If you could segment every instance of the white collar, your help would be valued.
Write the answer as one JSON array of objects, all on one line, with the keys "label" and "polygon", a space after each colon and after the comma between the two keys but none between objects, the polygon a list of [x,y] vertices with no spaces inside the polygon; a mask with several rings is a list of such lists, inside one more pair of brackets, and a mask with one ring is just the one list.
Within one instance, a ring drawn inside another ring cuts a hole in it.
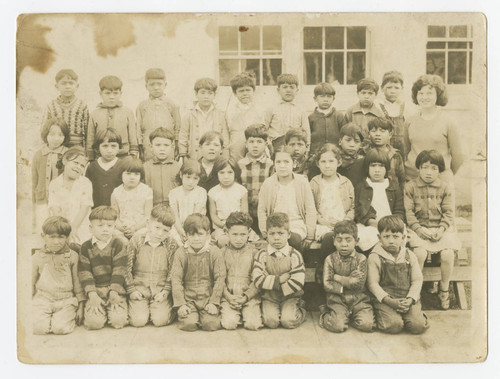
[{"label": "white collar", "polygon": [[290,247],[288,243],[286,243],[286,244],[283,248],[279,249],[277,249],[273,248],[270,244],[268,244],[267,249],[268,254],[278,256],[277,252],[278,254],[279,252],[282,256],[286,256],[286,257],[290,255]]},{"label": "white collar", "polygon": [[112,161],[108,162],[104,162],[101,156],[97,160],[97,162],[101,168],[107,171],[116,164],[116,163],[118,159],[116,156]]},{"label": "white collar", "polygon": [[150,237],[149,233],[146,233],[144,241],[144,243],[148,243],[150,246],[155,248],[156,247],[160,246],[163,242],[161,242],[155,243],[151,241],[151,235]]},{"label": "white collar", "polygon": [[96,244],[98,248],[102,250],[103,249],[108,245],[112,238],[111,236],[107,241],[103,241],[105,242],[98,240],[94,235],[92,238],[92,245]]}]

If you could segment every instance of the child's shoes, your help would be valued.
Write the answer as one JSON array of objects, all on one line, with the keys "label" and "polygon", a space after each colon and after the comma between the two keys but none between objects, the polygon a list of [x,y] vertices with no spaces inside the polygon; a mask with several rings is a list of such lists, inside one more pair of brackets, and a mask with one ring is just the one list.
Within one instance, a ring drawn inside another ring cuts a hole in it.
[{"label": "child's shoes", "polygon": [[449,291],[450,290],[446,291],[439,290],[438,297],[440,301],[441,308],[444,310],[448,310],[450,305],[449,295]]},{"label": "child's shoes", "polygon": [[438,293],[438,282],[432,282],[427,289],[427,292],[430,294],[434,294]]}]

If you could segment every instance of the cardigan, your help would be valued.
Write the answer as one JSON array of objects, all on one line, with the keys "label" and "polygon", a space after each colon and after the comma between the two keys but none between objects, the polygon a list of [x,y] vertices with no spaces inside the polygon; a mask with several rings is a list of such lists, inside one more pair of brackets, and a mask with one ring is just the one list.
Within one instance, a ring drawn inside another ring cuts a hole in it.
[{"label": "cardigan", "polygon": [[144,165],[145,179],[145,183],[153,189],[153,204],[155,205],[164,202],[168,203],[170,191],[180,185],[178,176],[181,166],[182,166],[180,162],[172,160],[168,160],[163,162],[153,158],[153,160],[147,161]]},{"label": "cardigan", "polygon": [[308,117],[311,134],[311,145],[310,150],[312,154],[315,154],[324,143],[332,143],[338,146],[340,138],[340,130],[344,122],[344,115],[333,107],[332,108],[329,113],[325,114],[321,112],[316,108]]},{"label": "cardigan", "polygon": [[[62,145],[54,150],[50,150],[46,144],[42,148],[42,149],[36,152],[33,158],[32,167],[32,196],[33,204],[46,204],[48,201],[49,186],[50,182],[60,175],[63,170],[56,168],[57,160],[69,149]],[[57,154],[57,157],[49,158],[52,154]]]},{"label": "cardigan", "polygon": [[[340,174],[336,174],[339,180],[339,188],[342,200],[342,204],[345,211],[345,215],[344,220],[354,220],[355,210],[355,199],[354,188],[350,180]],[[311,180],[310,184],[312,192],[314,197],[316,209],[319,211],[322,194],[322,188],[321,184],[322,176],[321,174],[316,176]]]},{"label": "cardigan", "polygon": [[122,184],[122,176],[125,160],[118,158],[117,162],[110,168],[108,170],[104,170],[99,164],[97,159],[94,161],[90,162],[87,168],[85,176],[92,182],[94,208],[103,205],[110,206],[111,202],[111,195],[114,189]]}]

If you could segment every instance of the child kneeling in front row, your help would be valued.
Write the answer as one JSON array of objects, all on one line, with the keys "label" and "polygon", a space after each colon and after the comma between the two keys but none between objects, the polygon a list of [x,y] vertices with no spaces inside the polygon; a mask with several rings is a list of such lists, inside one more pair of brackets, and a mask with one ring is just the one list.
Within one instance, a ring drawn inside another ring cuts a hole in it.
[{"label": "child kneeling in front row", "polygon": [[405,226],[400,217],[390,215],[379,219],[378,226],[380,243],[375,246],[368,258],[368,287],[373,296],[373,305],[378,329],[383,332],[396,334],[404,329],[413,334],[423,334],[429,326],[426,315],[421,311],[420,294],[423,278],[417,258],[412,252],[405,248]]},{"label": "child kneeling in front row", "polygon": [[184,223],[184,228],[187,238],[187,244],[176,251],[172,271],[172,289],[174,306],[177,310],[180,329],[186,331],[195,331],[200,327],[207,331],[213,331],[221,328],[219,309],[220,302],[224,286],[226,273],[222,254],[216,246],[210,244],[210,222],[207,216],[199,214],[194,214],[187,217]]},{"label": "child kneeling in front row", "polygon": [[224,288],[223,297],[221,301],[221,323],[223,328],[228,329],[236,329],[243,321],[243,325],[246,329],[253,330],[257,330],[263,326],[260,307],[260,299],[259,292],[252,281],[251,277],[254,265],[254,257],[257,252],[256,248],[248,243],[248,239],[251,232],[252,220],[249,214],[241,212],[232,212],[225,221],[225,231],[228,237],[229,243],[222,248],[226,270],[226,282]]},{"label": "child kneeling in front row", "polygon": [[356,252],[355,247],[358,240],[357,226],[353,221],[347,220],[336,223],[334,227],[334,243],[336,251],[328,256],[325,261],[323,282],[325,291],[327,295],[327,304],[320,307],[321,312],[319,320],[320,326],[332,332],[344,332],[348,327],[350,320],[354,327],[365,332],[371,332],[375,324],[373,310],[366,287],[367,269],[367,261],[364,255]]},{"label": "child kneeling in front row", "polygon": [[175,220],[168,206],[161,203],[152,209],[150,218],[147,223],[147,227],[136,232],[127,247],[128,255],[127,274],[126,279],[129,298],[129,320],[131,325],[137,327],[145,326],[150,319],[154,326],[164,326],[170,324],[175,318],[172,302],[171,291],[171,272],[174,254],[178,247],[177,243],[169,234]]},{"label": "child kneeling in front row", "polygon": [[85,296],[80,283],[77,270],[79,254],[69,248],[68,241],[71,230],[71,225],[64,217],[54,216],[47,219],[42,226],[42,236],[44,240],[44,248],[33,255],[32,260],[32,275],[33,297],[32,307],[33,319],[33,334],[67,334],[72,332],[76,324],[80,324],[83,319],[83,307]]},{"label": "child kneeling in front row", "polygon": [[288,215],[284,213],[274,213],[267,218],[266,223],[268,246],[256,256],[255,266],[252,275],[255,285],[262,293],[262,314],[264,325],[270,328],[276,328],[281,324],[284,328],[293,329],[301,325],[305,321],[306,312],[302,298],[305,275],[305,268],[302,255],[287,243],[290,237],[290,223]]}]

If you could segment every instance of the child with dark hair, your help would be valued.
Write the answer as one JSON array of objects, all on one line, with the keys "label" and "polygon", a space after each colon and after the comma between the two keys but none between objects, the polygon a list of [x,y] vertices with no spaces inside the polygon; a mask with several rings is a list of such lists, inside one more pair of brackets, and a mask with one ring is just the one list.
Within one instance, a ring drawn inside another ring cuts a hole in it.
[{"label": "child with dark hair", "polygon": [[145,86],[149,94],[149,98],[141,102],[136,109],[137,127],[137,136],[138,142],[141,147],[141,157],[144,162],[153,158],[153,154],[151,150],[150,140],[149,136],[151,132],[161,127],[168,129],[174,135],[172,150],[170,158],[174,159],[174,151],[177,151],[177,144],[179,137],[179,130],[181,126],[181,120],[178,106],[169,99],[165,97],[165,89],[167,84],[164,70],[160,68],[151,68],[146,71],[145,76]]},{"label": "child with dark hair", "polygon": [[416,165],[419,171],[419,177],[406,184],[404,195],[404,203],[409,229],[410,245],[418,255],[420,267],[423,268],[425,260],[429,253],[429,258],[435,254],[439,254],[441,270],[441,280],[439,284],[439,300],[443,309],[449,309],[449,284],[454,265],[455,252],[460,249],[461,244],[454,226],[454,212],[455,208],[454,193],[446,182],[439,178],[439,174],[445,170],[445,162],[443,156],[436,150],[424,150],[417,156]]},{"label": "child with dark hair", "polygon": [[399,217],[390,215],[380,219],[377,226],[379,234],[380,243],[376,245],[368,259],[368,277],[367,282],[368,288],[372,294],[372,300],[377,326],[380,331],[393,334],[399,333],[404,329],[413,334],[422,334],[428,329],[429,325],[426,315],[421,311],[420,295],[423,279],[417,258],[411,251],[405,248],[405,224]]},{"label": "child with dark hair", "polygon": [[334,243],[336,251],[327,257],[324,264],[323,277],[324,288],[327,295],[327,304],[320,307],[320,315],[319,320],[320,326],[332,332],[344,332],[348,327],[350,320],[354,327],[365,332],[372,332],[375,323],[372,305],[365,285],[367,276],[367,261],[364,255],[356,252],[355,247],[358,240],[357,226],[353,221],[347,220],[336,223],[334,229]]},{"label": "child with dark hair", "polygon": [[218,184],[217,173],[213,169],[215,160],[221,156],[224,145],[223,138],[220,133],[212,131],[213,132],[206,132],[200,139],[200,153],[201,157],[199,160],[201,167],[201,173],[199,185],[208,192],[213,187]]},{"label": "child with dark hair", "polygon": [[64,120],[69,130],[69,136],[67,141],[63,144],[68,147],[77,146],[85,147],[85,144],[89,119],[89,111],[86,103],[74,95],[79,86],[78,79],[78,75],[72,69],[63,69],[58,72],[55,77],[55,86],[60,95],[48,104],[45,110],[42,121],[42,129],[49,119],[57,118]]},{"label": "child with dark hair", "polygon": [[108,128],[97,133],[94,145],[94,150],[97,154],[98,158],[87,165],[86,176],[92,183],[94,207],[104,205],[109,206],[111,203],[111,195],[114,189],[122,183],[122,173],[125,160],[117,157],[118,152],[121,147],[121,137],[114,128]]},{"label": "child with dark hair", "polygon": [[128,311],[129,321],[132,326],[139,327],[145,326],[150,319],[154,326],[164,326],[172,323],[175,318],[171,294],[171,272],[174,254],[179,245],[168,235],[175,220],[168,206],[161,204],[153,208],[146,228],[135,233],[131,239],[127,247],[128,261],[127,266],[126,287],[129,298],[129,306]]},{"label": "child with dark hair", "polygon": [[128,155],[137,155],[138,151],[138,144],[135,120],[133,112],[128,108],[123,106],[120,100],[122,92],[122,82],[117,76],[105,76],[99,81],[100,94],[102,101],[91,114],[88,129],[86,147],[88,156],[91,161],[95,159],[94,148],[95,139],[98,132],[110,128],[114,128],[120,136],[122,140],[122,145],[117,155],[119,158]]},{"label": "child with dark hair", "polygon": [[340,131],[340,137],[339,146],[341,154],[341,164],[338,168],[338,172],[349,179],[354,187],[358,183],[364,180],[365,176],[363,170],[363,158],[360,152],[362,152],[361,147],[364,138],[361,132],[360,127],[353,123],[349,123],[344,125],[343,125]]},{"label": "child with dark hair", "polygon": [[48,216],[48,199],[50,182],[60,175],[61,171],[56,167],[63,154],[68,150],[67,145],[69,141],[70,135],[69,129],[65,121],[61,119],[51,118],[46,121],[41,130],[41,137],[43,142],[42,149],[35,153],[32,162],[32,191],[33,213],[33,222],[34,232],[38,233],[41,229],[43,222]]},{"label": "child with dark hair", "polygon": [[293,160],[293,173],[304,175],[306,178],[308,175],[310,163],[307,153],[308,149],[308,143],[307,141],[308,137],[306,133],[303,129],[296,128],[292,128],[287,131],[285,135],[285,144],[291,152]]},{"label": "child with dark hair", "polygon": [[196,100],[188,110],[186,115],[182,118],[182,122],[179,135],[179,155],[182,157],[187,156],[192,159],[200,159],[199,150],[200,146],[199,142],[201,137],[207,132],[214,131],[221,133],[224,141],[223,145],[227,147],[229,144],[229,135],[224,112],[216,108],[214,101],[216,95],[217,87],[215,80],[208,78],[202,78],[195,81],[194,89]]},{"label": "child with dark hair", "polygon": [[174,306],[177,310],[180,329],[186,331],[196,331],[199,327],[207,331],[213,331],[221,328],[221,321],[219,310],[221,298],[224,288],[226,273],[223,256],[218,248],[210,243],[210,222],[207,216],[199,214],[194,214],[187,217],[183,225],[187,236],[187,244],[176,251],[172,270],[172,290]]},{"label": "child with dark hair", "polygon": [[151,188],[140,181],[144,179],[144,170],[142,162],[138,158],[129,157],[124,164],[122,175],[122,182],[123,184],[113,190],[111,197],[111,205],[118,213],[118,219],[116,225],[117,230],[124,234],[129,240],[136,231],[146,226],[153,204],[153,192]]},{"label": "child with dark hair", "polygon": [[260,306],[260,299],[259,292],[252,280],[252,273],[254,266],[254,257],[257,252],[256,248],[248,243],[248,239],[253,221],[249,214],[242,212],[232,212],[225,221],[225,231],[228,236],[228,245],[222,248],[222,254],[224,258],[226,270],[226,281],[221,302],[221,324],[224,329],[236,329],[241,323],[247,329],[252,330],[256,330],[262,327],[262,320]]},{"label": "child with dark hair", "polygon": [[75,325],[79,325],[83,320],[83,306],[86,298],[78,277],[78,253],[69,248],[68,241],[71,230],[71,225],[64,217],[54,216],[47,219],[42,226],[42,237],[44,241],[44,247],[32,256],[32,292],[33,300],[32,304],[33,316],[33,334],[67,334],[73,332]]},{"label": "child with dark hair", "polygon": [[264,326],[275,329],[281,324],[284,328],[291,329],[296,328],[304,322],[306,317],[306,312],[302,298],[305,275],[305,268],[302,255],[287,243],[290,237],[290,221],[287,213],[273,213],[266,220],[266,227],[268,239],[267,248],[259,252],[255,259],[252,277],[256,287],[261,291],[262,303],[262,314]]}]

